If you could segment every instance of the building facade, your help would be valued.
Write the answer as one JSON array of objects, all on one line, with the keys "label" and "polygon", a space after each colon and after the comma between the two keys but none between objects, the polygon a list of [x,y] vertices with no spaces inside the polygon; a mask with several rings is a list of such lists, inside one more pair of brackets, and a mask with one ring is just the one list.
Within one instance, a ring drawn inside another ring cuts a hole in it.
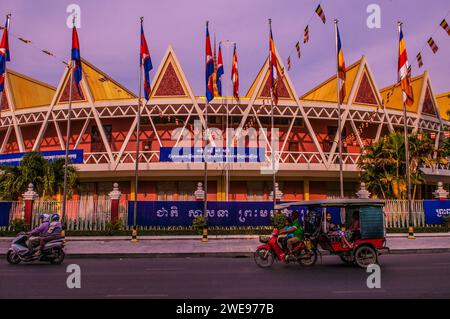
[{"label": "building facade", "polygon": [[[268,75],[268,60],[264,63],[247,93],[239,99],[228,97],[215,98],[208,107],[206,120],[205,97],[194,95],[173,48],[169,47],[154,77],[151,99],[142,109],[140,128],[139,187],[138,200],[193,200],[197,184],[203,181],[204,163],[160,162],[160,147],[191,146],[184,137],[199,134],[194,131],[195,121],[223,131],[228,127],[246,136],[251,129],[255,129],[259,140],[271,141],[271,108]],[[70,148],[84,151],[82,164],[77,164],[81,185],[76,197],[101,197],[110,192],[115,181],[126,198],[134,199],[134,175],[136,144],[136,117],[138,97],[89,62],[83,60],[83,75],[80,92],[72,82],[73,97]],[[336,94],[337,85],[335,75],[300,97],[286,71],[278,89],[279,101],[273,108],[274,123],[278,131],[279,143],[275,153],[280,162],[276,178],[284,200],[318,199],[337,196],[339,192],[338,138],[337,131],[338,108]],[[70,72],[66,67],[57,88],[10,70],[6,74],[6,88],[1,100],[0,135],[0,154],[39,151],[64,150],[65,145],[70,85]],[[358,188],[361,172],[357,166],[363,147],[376,141],[382,136],[404,128],[400,87],[394,86],[378,89],[366,56],[348,67],[345,84],[347,94],[341,106],[345,194],[352,197]],[[272,189],[272,175],[261,173],[261,163],[208,163],[208,200],[269,200]],[[450,93],[436,95],[433,91],[428,72],[412,79],[415,103],[408,111],[407,124],[411,132],[428,132],[437,143],[444,136],[443,128],[450,125],[447,112],[450,108]],[[450,167],[423,167],[427,184],[419,190],[418,197],[429,198],[438,180],[450,184]],[[266,163],[271,157],[271,147],[266,145]],[[255,146],[248,137],[245,146]]]}]

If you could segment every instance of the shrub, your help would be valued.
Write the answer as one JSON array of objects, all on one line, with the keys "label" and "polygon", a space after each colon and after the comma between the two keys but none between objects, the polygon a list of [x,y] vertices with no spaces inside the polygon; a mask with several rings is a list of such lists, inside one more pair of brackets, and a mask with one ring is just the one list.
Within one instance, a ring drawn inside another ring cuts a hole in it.
[{"label": "shrub", "polygon": [[276,212],[271,218],[272,225],[276,228],[278,229],[282,229],[285,225],[286,216],[284,213],[280,212]]},{"label": "shrub", "polygon": [[195,217],[192,223],[193,228],[197,230],[200,230],[204,228],[207,224],[205,217],[202,215],[198,215],[200,216]]},{"label": "shrub", "polygon": [[11,221],[10,227],[11,231],[15,232],[16,233],[24,231],[28,231],[30,229],[30,225],[26,223],[27,222],[23,219],[20,219],[16,218]]},{"label": "shrub", "polygon": [[114,235],[122,230],[123,230],[124,226],[123,222],[121,219],[117,219],[117,220],[111,223],[112,222],[107,222],[105,226],[106,230],[107,231],[109,235]]}]

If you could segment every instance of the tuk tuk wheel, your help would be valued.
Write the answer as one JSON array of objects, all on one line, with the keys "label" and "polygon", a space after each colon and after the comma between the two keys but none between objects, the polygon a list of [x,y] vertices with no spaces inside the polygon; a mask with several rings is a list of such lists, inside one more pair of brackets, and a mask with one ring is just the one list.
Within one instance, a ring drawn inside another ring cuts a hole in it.
[{"label": "tuk tuk wheel", "polygon": [[356,248],[356,250],[354,254],[354,258],[357,265],[362,268],[366,268],[370,265],[373,264],[377,264],[378,260],[378,258],[377,253],[375,249],[369,246],[365,245]]}]

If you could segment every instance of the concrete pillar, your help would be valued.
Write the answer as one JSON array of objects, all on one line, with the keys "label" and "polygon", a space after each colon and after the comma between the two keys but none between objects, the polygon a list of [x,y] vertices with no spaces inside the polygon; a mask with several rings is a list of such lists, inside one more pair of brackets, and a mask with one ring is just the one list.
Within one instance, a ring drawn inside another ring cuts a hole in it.
[{"label": "concrete pillar", "polygon": [[443,184],[442,182],[438,182],[437,188],[433,194],[436,199],[441,200],[445,200],[448,198],[449,192],[447,191],[443,188]]},{"label": "concrete pillar", "polygon": [[118,183],[114,183],[113,185],[113,189],[109,194],[109,196],[111,200],[111,223],[115,223],[118,219],[119,201],[122,194],[119,190]]},{"label": "concrete pillar", "polygon": [[25,208],[24,217],[25,221],[28,225],[32,226],[32,222],[33,210],[34,201],[38,198],[38,194],[34,191],[34,187],[32,183],[29,183],[28,188],[26,192],[22,194],[25,204]]},{"label": "concrete pillar", "polygon": [[310,183],[309,179],[305,179],[304,182],[304,200],[310,200]]}]

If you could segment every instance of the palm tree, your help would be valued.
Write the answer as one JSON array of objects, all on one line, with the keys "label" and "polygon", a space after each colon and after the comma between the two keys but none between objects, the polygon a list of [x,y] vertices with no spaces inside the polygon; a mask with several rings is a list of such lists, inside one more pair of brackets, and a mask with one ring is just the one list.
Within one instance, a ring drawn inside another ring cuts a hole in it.
[{"label": "palm tree", "polygon": [[425,165],[433,167],[437,163],[442,163],[443,159],[442,155],[442,151],[434,152],[434,144],[428,134],[412,134],[409,136],[410,158],[410,171],[406,172],[405,146],[403,134],[399,132],[394,132],[389,135],[383,137],[376,143],[365,148],[359,164],[362,172],[362,177],[371,192],[376,195],[385,199],[390,198],[402,199],[406,198],[407,187],[406,174],[410,174],[413,187],[412,200],[416,195],[417,186],[424,183],[423,173],[420,168]]}]

